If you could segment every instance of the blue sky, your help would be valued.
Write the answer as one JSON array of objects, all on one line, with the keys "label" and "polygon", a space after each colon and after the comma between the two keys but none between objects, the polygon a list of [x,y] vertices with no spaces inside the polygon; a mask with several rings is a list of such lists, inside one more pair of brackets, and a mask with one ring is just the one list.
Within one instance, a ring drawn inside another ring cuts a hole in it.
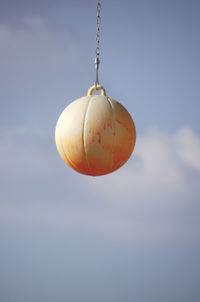
[{"label": "blue sky", "polygon": [[189,302],[200,302],[199,282],[200,278],[199,254],[200,250],[200,205],[199,200],[200,160],[199,85],[200,64],[199,59],[200,47],[199,28],[200,1],[112,1],[102,1],[101,53],[100,80],[108,95],[121,102],[133,116],[138,134],[135,150],[130,160],[119,171],[106,176],[93,178],[78,174],[66,166],[57,153],[54,142],[55,125],[62,110],[73,100],[85,95],[89,87],[93,85],[95,73],[94,68],[96,1],[6,1],[0,0],[0,100],[1,104],[0,137],[1,166],[0,177],[0,239],[0,302],[41,302],[45,301],[70,302],[133,302]]}]

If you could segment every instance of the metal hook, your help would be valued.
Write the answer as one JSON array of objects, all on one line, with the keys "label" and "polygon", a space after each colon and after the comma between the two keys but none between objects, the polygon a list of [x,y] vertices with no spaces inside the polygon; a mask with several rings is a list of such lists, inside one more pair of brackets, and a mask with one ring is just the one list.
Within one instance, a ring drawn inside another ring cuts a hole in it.
[{"label": "metal hook", "polygon": [[99,73],[98,75],[100,61],[98,57],[96,57],[95,60],[96,76],[95,84],[95,88],[100,85],[99,82]]}]

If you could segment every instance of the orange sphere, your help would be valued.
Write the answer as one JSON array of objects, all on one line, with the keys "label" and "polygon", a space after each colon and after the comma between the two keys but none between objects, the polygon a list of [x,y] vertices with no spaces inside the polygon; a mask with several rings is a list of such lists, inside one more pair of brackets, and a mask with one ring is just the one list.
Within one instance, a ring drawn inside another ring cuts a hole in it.
[{"label": "orange sphere", "polygon": [[[56,125],[55,138],[57,149],[62,159],[73,169],[80,173],[93,176],[104,175],[113,172],[122,166],[129,158],[133,151],[136,139],[136,132],[134,123],[128,111],[118,102],[107,96],[103,87],[99,87],[95,88],[93,85],[88,91],[88,95],[80,98],[74,101],[67,106],[60,116]],[[97,90],[101,89],[101,95],[91,95],[95,89]]]}]

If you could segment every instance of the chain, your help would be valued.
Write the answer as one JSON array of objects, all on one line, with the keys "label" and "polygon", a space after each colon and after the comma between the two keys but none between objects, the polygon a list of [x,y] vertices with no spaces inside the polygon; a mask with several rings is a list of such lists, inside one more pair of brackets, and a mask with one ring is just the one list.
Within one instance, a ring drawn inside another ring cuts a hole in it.
[{"label": "chain", "polygon": [[97,6],[97,10],[96,27],[96,52],[95,63],[96,73],[95,88],[100,85],[99,80],[99,73],[98,75],[100,61],[99,56],[100,58],[100,30],[101,18],[100,14],[101,10],[101,5],[100,1],[98,1]]}]

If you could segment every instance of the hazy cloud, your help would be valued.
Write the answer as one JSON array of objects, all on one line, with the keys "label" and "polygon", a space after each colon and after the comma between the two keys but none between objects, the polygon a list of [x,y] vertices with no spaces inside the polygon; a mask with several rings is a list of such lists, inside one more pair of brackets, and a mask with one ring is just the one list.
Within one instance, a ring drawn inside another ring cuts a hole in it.
[{"label": "hazy cloud", "polygon": [[[167,134],[155,128],[150,130],[143,136],[138,137],[134,155],[131,160],[122,171],[108,176],[105,183],[102,178],[93,181],[95,188],[99,188],[102,193],[108,194],[119,199],[124,196],[123,204],[130,192],[134,194],[134,198],[142,200],[153,196],[150,194],[154,194],[154,197],[166,194],[166,198],[170,199],[177,194],[183,193],[183,198],[187,190],[190,191],[190,186],[195,183],[196,175],[196,170],[199,171],[200,159],[200,139],[198,134],[188,127],[183,127],[174,134]],[[190,178],[191,174],[193,175],[192,181]]]},{"label": "hazy cloud", "polygon": [[[1,178],[3,195],[0,215],[2,223],[36,225],[45,226],[52,225],[56,227],[73,228],[92,230],[105,236],[119,240],[155,241],[160,240],[197,240],[200,229],[200,224],[198,220],[199,202],[199,160],[200,150],[199,146],[200,136],[188,127],[184,127],[174,134],[167,134],[158,129],[152,129],[143,136],[139,136],[133,157],[123,168],[112,174],[102,177],[85,177],[72,171],[58,158],[54,145],[40,132],[22,128],[3,131],[1,135]],[[80,198],[82,194],[88,197],[84,199]]]}]

